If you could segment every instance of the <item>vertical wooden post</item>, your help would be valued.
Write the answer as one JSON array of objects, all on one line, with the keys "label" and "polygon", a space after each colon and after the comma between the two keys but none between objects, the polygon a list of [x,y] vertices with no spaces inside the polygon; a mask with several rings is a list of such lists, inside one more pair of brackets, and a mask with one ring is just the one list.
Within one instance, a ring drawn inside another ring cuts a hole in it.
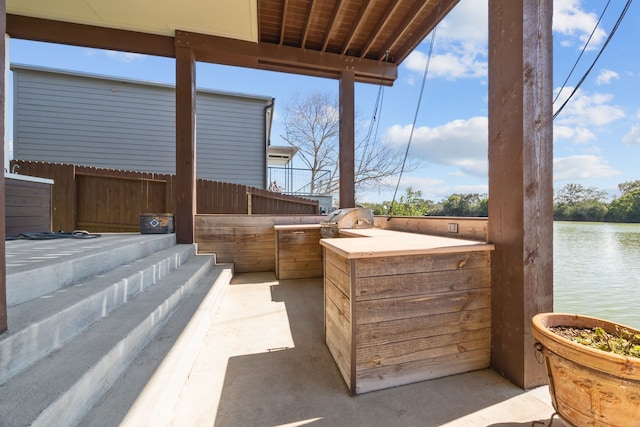
[{"label": "vertical wooden post", "polygon": [[195,57],[192,48],[180,42],[180,38],[177,33],[176,38],[176,170],[176,237],[178,243],[186,244],[194,242],[195,229],[196,199],[196,108]]},{"label": "vertical wooden post", "polygon": [[339,170],[340,177],[339,202],[339,208],[346,208],[355,207],[355,146],[354,142],[355,96],[355,75],[353,71],[342,71],[339,83]]},{"label": "vertical wooden post", "polygon": [[[4,142],[5,134],[5,87],[6,83],[5,79],[6,55],[6,0],[0,0],[0,68],[2,75],[0,79],[0,134]],[[7,317],[6,286],[6,253],[5,244],[2,244],[0,250],[0,333],[6,330],[8,326]],[[5,232],[6,221],[5,200],[5,183],[4,174],[0,175],[0,237],[4,243],[6,237]],[[0,151],[0,164],[4,164],[4,149]]]},{"label": "vertical wooden post", "polygon": [[552,107],[552,1],[528,0],[489,0],[489,239],[497,246],[492,256],[492,368],[525,390],[545,383],[544,367],[536,358],[530,326],[530,318],[539,311],[553,311],[553,266]]}]

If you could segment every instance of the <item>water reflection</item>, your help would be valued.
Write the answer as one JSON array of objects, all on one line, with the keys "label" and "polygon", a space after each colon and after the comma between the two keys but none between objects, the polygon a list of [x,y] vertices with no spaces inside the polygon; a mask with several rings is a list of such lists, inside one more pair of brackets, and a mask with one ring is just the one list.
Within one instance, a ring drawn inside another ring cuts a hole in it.
[{"label": "water reflection", "polygon": [[573,222],[554,222],[554,310],[558,312],[569,312],[601,317],[626,324],[640,329],[640,288],[637,281],[640,276],[640,224],[585,223]]}]

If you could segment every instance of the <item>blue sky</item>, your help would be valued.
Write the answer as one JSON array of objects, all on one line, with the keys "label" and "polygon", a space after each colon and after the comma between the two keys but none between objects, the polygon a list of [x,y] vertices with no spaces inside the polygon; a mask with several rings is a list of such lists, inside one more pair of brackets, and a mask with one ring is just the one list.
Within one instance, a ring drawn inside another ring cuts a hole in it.
[{"label": "blue sky", "polygon": [[[398,196],[409,186],[421,191],[424,198],[438,201],[453,193],[487,193],[487,0],[461,0],[459,4],[437,29],[433,54],[409,153],[421,162],[419,168],[402,176]],[[640,40],[640,4],[632,4],[625,18],[586,80],[554,122],[554,187],[559,188],[568,183],[576,183],[605,190],[616,196],[618,183],[640,179],[640,56],[637,51]],[[603,0],[554,0],[554,89],[558,92],[595,27],[592,39],[555,105],[561,104],[589,67],[612,29],[626,2],[622,0],[612,0],[597,28],[596,23],[607,2]],[[10,40],[10,62],[174,84],[175,68],[173,60],[149,56]],[[272,96],[277,100],[271,139],[273,145],[283,145],[282,111],[295,95],[319,91],[337,95],[338,82],[334,80],[198,63],[197,82],[199,88]],[[402,150],[406,147],[417,104],[431,37],[429,36],[400,66],[395,86],[385,88],[382,110],[378,115],[380,137],[384,143]],[[364,121],[371,117],[378,89],[376,85],[356,84],[356,110]],[[393,179],[387,188],[357,195],[360,202],[391,200],[396,183]]]}]

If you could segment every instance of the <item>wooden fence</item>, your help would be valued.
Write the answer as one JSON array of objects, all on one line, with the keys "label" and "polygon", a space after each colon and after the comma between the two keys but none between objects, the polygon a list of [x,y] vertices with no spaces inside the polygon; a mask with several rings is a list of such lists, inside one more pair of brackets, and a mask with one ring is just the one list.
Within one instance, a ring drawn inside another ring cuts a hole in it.
[{"label": "wooden fence", "polygon": [[[96,168],[66,164],[13,160],[10,165],[18,164],[18,174],[54,179],[52,199],[52,231],[69,231],[80,229],[95,232],[127,232],[140,230],[139,215],[143,213],[175,213],[175,175]],[[197,202],[197,214],[260,214],[283,215],[313,215],[319,213],[318,201],[285,195],[247,186],[199,179],[196,186]]]}]

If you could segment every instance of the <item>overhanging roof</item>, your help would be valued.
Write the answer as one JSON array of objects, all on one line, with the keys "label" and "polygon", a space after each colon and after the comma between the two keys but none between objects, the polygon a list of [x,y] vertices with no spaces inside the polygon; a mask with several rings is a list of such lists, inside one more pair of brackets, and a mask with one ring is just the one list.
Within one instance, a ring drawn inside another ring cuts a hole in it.
[{"label": "overhanging roof", "polygon": [[256,0],[106,0],[6,0],[8,14],[12,14],[110,28],[167,36],[174,36],[175,29],[236,39],[258,42],[257,5]]},{"label": "overhanging roof", "polygon": [[268,148],[268,166],[286,166],[292,159],[298,150],[297,147],[287,146],[274,146],[270,145]]},{"label": "overhanging roof", "polygon": [[7,33],[13,37],[174,57],[174,44],[189,45],[194,49],[198,61],[208,62],[325,77],[338,78],[342,71],[354,71],[356,81],[390,84],[397,78],[397,67],[447,13],[454,7],[458,0],[154,0],[7,0]]}]

